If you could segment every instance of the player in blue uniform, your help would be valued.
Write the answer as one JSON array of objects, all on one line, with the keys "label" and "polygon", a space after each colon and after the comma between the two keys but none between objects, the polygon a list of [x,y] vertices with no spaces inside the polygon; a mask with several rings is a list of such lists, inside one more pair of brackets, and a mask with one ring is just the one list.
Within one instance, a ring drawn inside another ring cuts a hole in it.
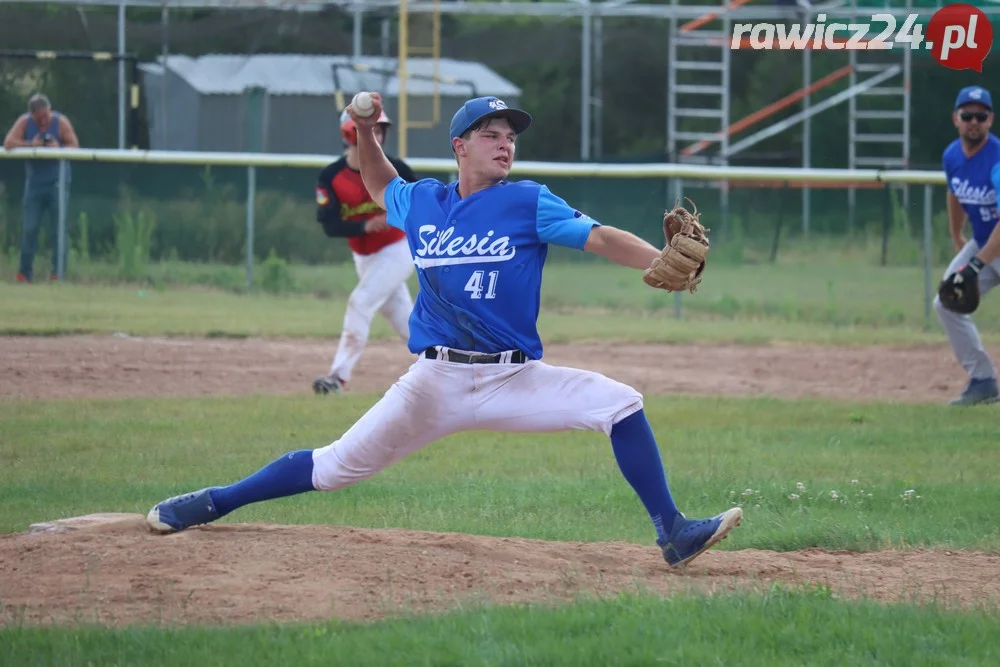
[{"label": "player in blue uniform", "polygon": [[[1000,282],[1000,234],[997,230],[997,193],[1000,189],[1000,140],[990,131],[994,115],[990,93],[978,85],[962,88],[957,97],[952,118],[959,135],[944,151],[942,160],[947,182],[947,205],[950,233],[957,253],[946,270],[945,277],[964,270],[972,279],[977,275],[982,297]],[[998,401],[997,370],[984,348],[972,316],[949,311],[937,297],[934,304],[954,354],[969,376],[967,388],[951,405],[970,405]],[[970,222],[972,238],[967,240],[963,232],[966,219]]]},{"label": "player in blue uniform", "polygon": [[450,135],[459,168],[459,181],[447,185],[431,178],[409,183],[400,178],[374,138],[373,128],[382,108],[376,95],[376,109],[365,119],[349,108],[357,126],[361,174],[372,199],[387,211],[388,224],[405,231],[421,285],[410,319],[409,350],[418,356],[409,369],[364,416],[337,440],[322,448],[289,452],[243,480],[224,487],[212,487],[165,500],[152,508],[146,520],[153,530],[168,533],[211,522],[246,504],[314,490],[335,490],[364,480],[434,441],[461,431],[551,432],[575,429],[600,431],[608,435],[617,464],[649,514],[665,560],[672,568],[686,563],[725,537],[743,518],[738,506],[708,519],[687,519],[676,507],[667,484],[658,446],[643,409],[642,395],[633,388],[593,372],[549,365],[542,361],[543,347],[536,330],[543,267],[549,243],[594,253],[623,266],[645,270],[662,252],[631,233],[601,224],[576,210],[537,182],[506,180],[513,163],[516,137],[530,126],[531,116],[492,96],[467,101],[451,120]]}]

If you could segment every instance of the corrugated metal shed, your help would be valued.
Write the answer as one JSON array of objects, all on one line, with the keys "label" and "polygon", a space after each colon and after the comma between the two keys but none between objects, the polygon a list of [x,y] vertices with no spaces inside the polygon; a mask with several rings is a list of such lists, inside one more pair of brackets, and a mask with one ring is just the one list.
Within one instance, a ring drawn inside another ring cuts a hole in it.
[{"label": "corrugated metal shed", "polygon": [[[342,149],[337,121],[340,109],[336,95],[339,90],[345,103],[359,90],[379,90],[385,100],[387,113],[397,121],[399,83],[396,58],[284,54],[236,55],[218,54],[195,58],[177,55],[142,65],[153,149],[235,151],[259,149],[270,152],[319,153],[338,154]],[[440,114],[436,127],[408,131],[409,156],[451,157],[446,127],[452,115],[467,98],[483,95],[497,95],[512,105],[519,104],[520,88],[481,63],[441,58],[438,62],[438,94],[440,98]],[[408,65],[407,91],[410,121],[432,121],[434,60],[427,58],[409,58]],[[397,152],[397,135],[391,132],[385,148],[391,153]],[[263,125],[262,137],[258,137],[248,128]],[[259,89],[258,98],[248,98],[247,89]]]},{"label": "corrugated metal shed", "polygon": [[[266,88],[271,95],[332,95],[336,89],[333,72],[336,65],[340,88],[353,94],[359,90],[377,88],[384,95],[398,95],[397,59],[371,56],[354,58],[347,56],[322,56],[287,54],[265,54],[261,55],[211,55],[194,58],[180,55],[167,57],[166,66],[188,81],[199,92],[205,94],[242,94],[245,88],[255,86]],[[470,84],[475,85],[482,95],[519,96],[521,92],[519,88],[481,63],[441,58],[438,63],[439,91],[445,96],[464,96],[470,92]],[[429,58],[409,58],[407,62],[409,73],[407,88],[409,95],[432,95],[433,85],[429,79],[433,74],[433,60]],[[445,83],[454,80],[468,83]]]}]

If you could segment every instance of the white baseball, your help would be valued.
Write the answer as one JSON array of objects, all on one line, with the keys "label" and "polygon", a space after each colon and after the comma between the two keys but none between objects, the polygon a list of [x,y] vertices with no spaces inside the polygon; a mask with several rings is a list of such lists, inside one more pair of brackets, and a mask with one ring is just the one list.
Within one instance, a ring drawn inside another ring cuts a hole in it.
[{"label": "white baseball", "polygon": [[370,93],[363,91],[356,94],[353,99],[351,105],[357,115],[363,117],[368,117],[374,112],[374,104]]}]

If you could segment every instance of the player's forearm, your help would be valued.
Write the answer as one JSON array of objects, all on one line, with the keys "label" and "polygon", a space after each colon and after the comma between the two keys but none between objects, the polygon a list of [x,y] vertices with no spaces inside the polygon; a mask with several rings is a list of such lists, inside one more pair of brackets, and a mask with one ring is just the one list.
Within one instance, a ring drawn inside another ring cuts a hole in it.
[{"label": "player's forearm", "polygon": [[964,228],[966,216],[965,212],[961,205],[953,195],[948,195],[947,206],[949,226],[949,232],[953,241],[957,244],[962,240],[962,233]]},{"label": "player's forearm", "polygon": [[5,139],[3,146],[4,150],[12,150],[18,148],[27,147],[31,145],[30,142],[26,141],[22,139],[18,139],[14,137],[9,137]]},{"label": "player's forearm", "polygon": [[994,229],[984,245],[979,251],[976,256],[986,264],[993,262],[998,257],[1000,257],[1000,223]]},{"label": "player's forearm", "polygon": [[585,245],[584,250],[602,257],[616,264],[642,270],[648,268],[654,259],[660,256],[661,251],[632,233],[614,227],[604,226],[594,226]]},{"label": "player's forearm", "polygon": [[385,210],[384,193],[387,186],[398,175],[396,170],[385,154],[375,138],[373,128],[359,128],[358,135],[358,159],[363,182],[374,202]]}]

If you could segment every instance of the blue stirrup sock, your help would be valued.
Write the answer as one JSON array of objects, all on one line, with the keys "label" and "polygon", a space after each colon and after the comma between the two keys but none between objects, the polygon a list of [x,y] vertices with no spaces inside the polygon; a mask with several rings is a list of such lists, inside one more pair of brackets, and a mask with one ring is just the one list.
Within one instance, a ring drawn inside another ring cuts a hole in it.
[{"label": "blue stirrup sock", "polygon": [[678,512],[668,488],[664,469],[653,431],[642,409],[614,425],[611,434],[612,448],[618,465],[625,479],[632,487],[645,507],[652,521],[659,540],[665,540]]},{"label": "blue stirrup sock", "polygon": [[315,490],[312,480],[313,466],[312,449],[289,452],[276,459],[255,473],[236,483],[210,491],[210,495],[220,517],[248,504],[299,494],[308,491]]}]

